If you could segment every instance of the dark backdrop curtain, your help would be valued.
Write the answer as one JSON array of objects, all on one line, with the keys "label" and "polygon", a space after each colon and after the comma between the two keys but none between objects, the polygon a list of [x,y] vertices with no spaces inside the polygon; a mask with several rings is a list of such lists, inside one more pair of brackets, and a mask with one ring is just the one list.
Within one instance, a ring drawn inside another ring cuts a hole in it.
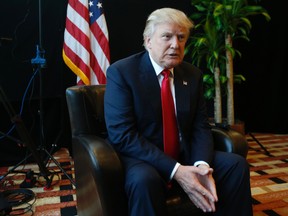
[{"label": "dark backdrop curtain", "polygon": [[249,43],[245,42],[237,44],[240,50],[243,50],[241,59],[237,59],[237,62],[235,66],[238,71],[244,74],[247,80],[245,83],[235,86],[235,96],[236,100],[235,111],[239,118],[244,120],[247,127],[248,132],[288,133],[288,106],[287,102],[288,96],[288,78],[287,53],[288,45],[287,41],[288,35],[288,15],[283,3],[267,1],[260,2],[263,7],[266,8],[271,16],[271,21],[267,23],[263,17],[253,17],[252,24],[251,39]]}]

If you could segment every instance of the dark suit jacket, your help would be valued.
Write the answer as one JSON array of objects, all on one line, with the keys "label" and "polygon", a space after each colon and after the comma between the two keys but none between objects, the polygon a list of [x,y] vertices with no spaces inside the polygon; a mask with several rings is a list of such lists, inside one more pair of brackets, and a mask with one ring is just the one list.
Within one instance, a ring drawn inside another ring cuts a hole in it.
[{"label": "dark suit jacket", "polygon": [[[105,109],[105,118],[108,131],[108,140],[120,154],[130,157],[134,157],[147,162],[156,168],[164,177],[168,179],[175,165],[176,161],[163,153],[163,145],[162,122],[160,87],[156,74],[149,58],[148,52],[145,51],[116,62],[109,67],[106,74],[107,80],[104,109]],[[209,125],[207,119],[205,102],[203,97],[202,78],[202,74],[200,70],[187,62],[183,62],[178,66],[174,68],[174,78],[178,125],[180,130],[181,144],[181,154],[179,163],[193,165],[194,161],[203,160],[209,163],[212,159],[213,153],[213,143]]]}]

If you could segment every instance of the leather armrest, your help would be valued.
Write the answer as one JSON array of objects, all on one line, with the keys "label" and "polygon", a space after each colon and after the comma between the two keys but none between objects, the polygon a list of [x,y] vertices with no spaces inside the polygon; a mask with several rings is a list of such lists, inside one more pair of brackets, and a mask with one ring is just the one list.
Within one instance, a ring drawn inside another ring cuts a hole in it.
[{"label": "leather armrest", "polygon": [[216,127],[212,127],[212,132],[214,140],[215,149],[218,150],[238,154],[246,158],[248,153],[248,143],[245,136],[244,136],[240,133],[232,129],[227,129]]},{"label": "leather armrest", "polygon": [[101,138],[93,135],[79,135],[72,138],[75,168],[75,172],[77,200],[77,207],[80,215],[125,215],[125,207],[127,203],[124,190],[124,178],[120,160],[111,145]]}]

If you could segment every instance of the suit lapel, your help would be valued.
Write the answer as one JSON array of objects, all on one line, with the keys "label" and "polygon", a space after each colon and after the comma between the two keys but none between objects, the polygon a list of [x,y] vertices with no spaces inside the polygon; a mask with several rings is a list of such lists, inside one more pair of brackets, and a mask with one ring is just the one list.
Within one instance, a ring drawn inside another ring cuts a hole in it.
[{"label": "suit lapel", "polygon": [[179,114],[184,112],[185,114],[185,111],[189,110],[190,102],[190,93],[189,89],[191,89],[191,84],[187,78],[186,78],[184,73],[183,70],[182,71],[180,67],[175,67],[174,72],[174,78],[175,92],[176,102],[177,112],[177,116],[180,117]]},{"label": "suit lapel", "polygon": [[154,110],[155,110],[156,116],[161,116],[161,101],[160,88],[157,76],[156,77],[155,71],[149,58],[148,52],[146,52],[146,53],[143,57],[140,63],[140,69],[139,67],[140,75],[140,79],[141,85],[143,85],[146,92],[147,97],[149,97],[149,100]]},{"label": "suit lapel", "polygon": [[[155,111],[156,116],[161,116],[161,99],[160,88],[158,80],[153,67],[149,58],[148,52],[147,51],[141,60],[139,69],[140,73],[140,82],[144,87],[146,94],[150,101],[151,105]],[[181,113],[187,113],[190,108],[190,95],[191,83],[186,77],[184,71],[178,66],[174,68],[174,76],[175,94],[176,98],[177,116],[179,123],[181,122]]]}]

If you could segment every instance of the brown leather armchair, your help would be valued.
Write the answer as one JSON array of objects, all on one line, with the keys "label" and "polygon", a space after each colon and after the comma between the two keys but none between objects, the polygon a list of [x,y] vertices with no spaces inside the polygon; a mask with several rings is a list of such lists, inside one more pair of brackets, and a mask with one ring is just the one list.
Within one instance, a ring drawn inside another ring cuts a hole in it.
[{"label": "brown leather armchair", "polygon": [[[104,99],[105,85],[93,85],[89,86],[73,86],[66,89],[66,96],[72,132],[72,146],[75,172],[77,204],[78,216],[104,216],[127,215],[127,201],[124,190],[124,177],[121,164],[116,152],[105,140],[107,135],[104,116]],[[246,157],[248,150],[248,145],[244,136],[236,131],[230,129],[212,128],[215,145],[218,150],[236,153]],[[171,194],[167,200],[170,215],[179,215],[183,216],[194,211],[195,215],[203,215],[203,213],[198,209],[188,200],[177,194]]]}]

